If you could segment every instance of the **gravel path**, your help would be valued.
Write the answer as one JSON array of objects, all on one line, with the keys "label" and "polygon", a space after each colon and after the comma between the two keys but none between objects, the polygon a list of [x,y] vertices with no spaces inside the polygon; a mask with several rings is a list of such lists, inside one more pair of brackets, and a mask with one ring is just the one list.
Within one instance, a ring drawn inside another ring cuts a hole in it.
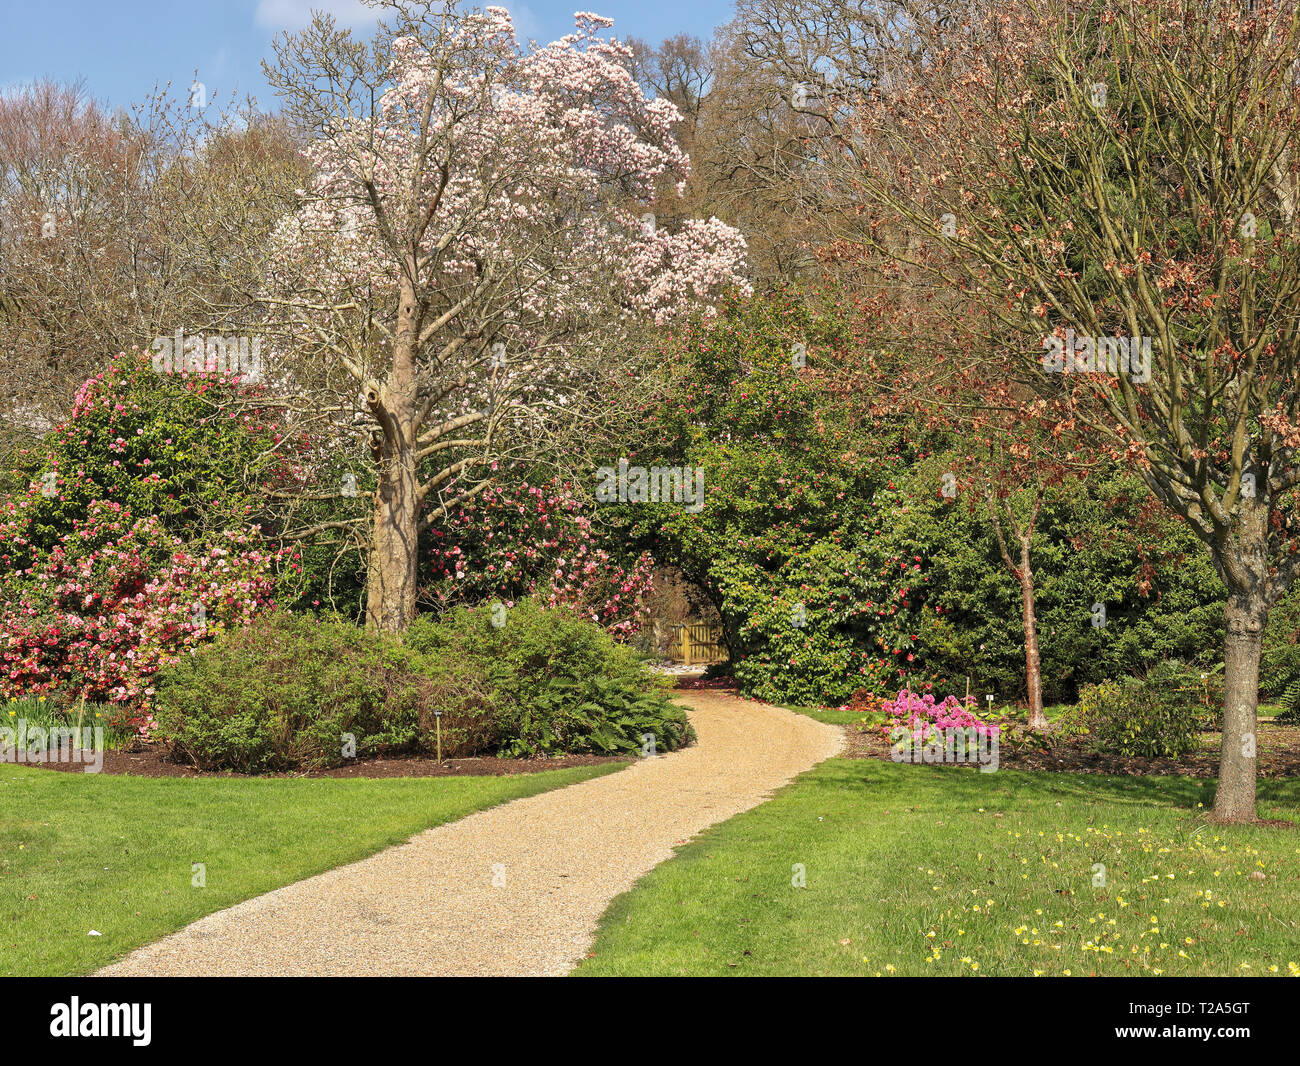
[{"label": "gravel path", "polygon": [[707,691],[679,692],[699,736],[698,743],[684,750],[639,761],[620,772],[502,805],[418,834],[405,844],[215,913],[99,972],[103,975],[173,976],[198,975],[562,975],[589,950],[597,921],[611,900],[700,830],[759,804],[784,782],[841,750],[842,730],[768,705]]}]

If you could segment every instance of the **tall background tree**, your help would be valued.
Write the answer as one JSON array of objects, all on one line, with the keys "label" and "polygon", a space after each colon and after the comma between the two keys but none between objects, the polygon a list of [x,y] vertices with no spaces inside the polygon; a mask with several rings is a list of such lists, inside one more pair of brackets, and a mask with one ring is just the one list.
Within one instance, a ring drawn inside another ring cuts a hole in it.
[{"label": "tall background tree", "polygon": [[259,261],[270,229],[293,203],[292,189],[302,181],[303,166],[284,125],[249,106],[223,109],[205,99],[201,109],[158,90],[134,112],[109,112],[81,86],[45,82],[15,88],[0,96],[0,383],[0,414],[14,431],[30,439],[68,417],[77,387],[105,367],[110,356],[181,329],[191,334],[248,331],[248,295],[261,275]]}]

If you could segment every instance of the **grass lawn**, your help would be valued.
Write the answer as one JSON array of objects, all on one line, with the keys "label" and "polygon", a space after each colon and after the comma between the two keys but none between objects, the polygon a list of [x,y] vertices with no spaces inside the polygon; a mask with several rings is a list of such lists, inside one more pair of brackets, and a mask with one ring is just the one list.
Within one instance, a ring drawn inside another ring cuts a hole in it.
[{"label": "grass lawn", "polygon": [[843,711],[833,708],[802,706],[781,705],[785,709],[793,711],[827,724],[838,725],[855,725],[863,721],[865,716],[860,712]]},{"label": "grass lawn", "polygon": [[[209,913],[402,842],[423,829],[463,817],[473,811],[620,769],[618,763],[516,776],[452,777],[408,779],[163,779],[66,773],[0,764],[0,976],[84,974]],[[194,863],[206,864],[206,888],[192,887]]]},{"label": "grass lawn", "polygon": [[[832,759],[803,775],[767,803],[706,831],[611,904],[581,975],[1256,975],[1300,973],[1300,829],[1223,828],[1206,824],[1200,804],[1210,806],[1213,782],[1174,777],[1111,777],[899,765],[873,760]],[[1260,782],[1261,816],[1300,818],[1300,781]],[[1093,887],[1098,863],[1105,866],[1106,887]],[[795,865],[802,864],[806,887],[794,887]]]}]

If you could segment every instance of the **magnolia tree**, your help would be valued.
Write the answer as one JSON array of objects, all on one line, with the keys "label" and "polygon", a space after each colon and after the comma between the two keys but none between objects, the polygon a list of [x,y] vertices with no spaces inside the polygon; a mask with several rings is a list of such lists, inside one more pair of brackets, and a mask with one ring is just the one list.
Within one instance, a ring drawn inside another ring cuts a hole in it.
[{"label": "magnolia tree", "polygon": [[889,81],[856,95],[845,131],[846,178],[871,208],[860,240],[924,273],[926,291],[977,303],[1011,342],[987,353],[990,372],[1037,377],[1036,396],[1020,408],[1027,419],[1047,409],[1090,438],[1092,448],[1133,466],[1158,498],[1179,514],[1204,542],[1227,589],[1224,718],[1216,816],[1233,822],[1255,819],[1257,682],[1262,633],[1271,607],[1291,582],[1299,556],[1295,504],[1300,393],[1295,384],[1300,271],[1294,208],[1300,111],[1294,65],[1300,38],[1300,13],[1292,2],[1137,0],[1121,4],[1010,0],[949,23],[923,27],[922,65],[898,62]]},{"label": "magnolia tree", "polygon": [[490,484],[491,463],[529,452],[558,423],[579,424],[616,386],[610,358],[635,324],[712,311],[712,301],[725,289],[740,285],[744,243],[739,233],[715,220],[683,222],[671,232],[655,225],[652,196],[667,175],[684,182],[689,164],[671,132],[680,115],[671,102],[646,99],[633,76],[631,49],[598,35],[611,21],[579,14],[575,32],[545,47],[520,49],[508,11],[398,2],[369,47],[321,16],[303,33],[276,39],[277,65],[266,70],[295,120],[314,135],[306,153],[316,177],[275,235],[266,307],[297,351],[333,371],[334,386],[368,426],[376,474],[367,580],[367,624],[399,632],[416,612],[418,535]]}]

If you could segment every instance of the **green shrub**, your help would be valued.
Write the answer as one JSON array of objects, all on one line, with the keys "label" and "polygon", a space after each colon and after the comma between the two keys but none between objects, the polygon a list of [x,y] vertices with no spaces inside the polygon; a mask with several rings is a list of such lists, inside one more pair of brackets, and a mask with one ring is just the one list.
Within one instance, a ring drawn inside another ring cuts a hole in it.
[{"label": "green shrub", "polygon": [[154,708],[158,734],[176,755],[202,768],[254,772],[322,769],[343,764],[350,734],[358,757],[401,751],[431,751],[435,744],[435,711],[441,711],[442,754],[452,759],[494,752],[512,756],[567,753],[615,754],[642,750],[644,734],[654,735],[655,751],[674,750],[694,737],[684,712],[670,702],[658,682],[631,651],[617,644],[603,630],[563,610],[546,611],[527,600],[505,614],[504,625],[495,626],[491,609],[452,611],[441,620],[419,619],[403,641],[369,632],[348,622],[271,611],[247,627],[233,630],[158,675]]},{"label": "green shrub", "polygon": [[1223,699],[1223,664],[1219,663],[1207,669],[1202,669],[1175,659],[1161,661],[1149,670],[1145,679],[1147,686],[1158,686],[1166,699],[1175,702],[1191,716],[1197,729],[1214,730],[1221,728]]},{"label": "green shrub", "polygon": [[642,735],[653,734],[656,751],[674,750],[695,737],[684,712],[669,700],[658,681],[631,650],[618,644],[600,628],[564,610],[545,610],[529,599],[512,607],[458,608],[435,620],[427,616],[418,619],[405,634],[406,645],[434,663],[473,663],[485,673],[496,711],[502,754],[514,756],[562,753],[611,754],[643,750]]},{"label": "green shrub", "polygon": [[1109,680],[1082,688],[1070,725],[1090,738],[1092,746],[1101,753],[1129,757],[1150,757],[1179,758],[1194,749],[1197,733],[1197,714],[1195,707],[1164,683],[1124,678],[1119,681]]},{"label": "green shrub", "polygon": [[1291,725],[1300,724],[1300,676],[1296,676],[1289,684],[1281,696],[1282,710],[1276,715],[1275,720],[1278,724]]},{"label": "green shrub", "polygon": [[456,757],[478,753],[496,744],[495,716],[486,686],[468,663],[457,663],[454,670],[429,662],[394,639],[371,633],[348,622],[272,611],[245,628],[232,630],[159,675],[154,709],[160,737],[169,743],[174,753],[202,768],[248,772],[321,769],[343,764],[348,734],[355,738],[356,757],[426,747],[434,725],[433,710],[442,708],[443,755]]}]

